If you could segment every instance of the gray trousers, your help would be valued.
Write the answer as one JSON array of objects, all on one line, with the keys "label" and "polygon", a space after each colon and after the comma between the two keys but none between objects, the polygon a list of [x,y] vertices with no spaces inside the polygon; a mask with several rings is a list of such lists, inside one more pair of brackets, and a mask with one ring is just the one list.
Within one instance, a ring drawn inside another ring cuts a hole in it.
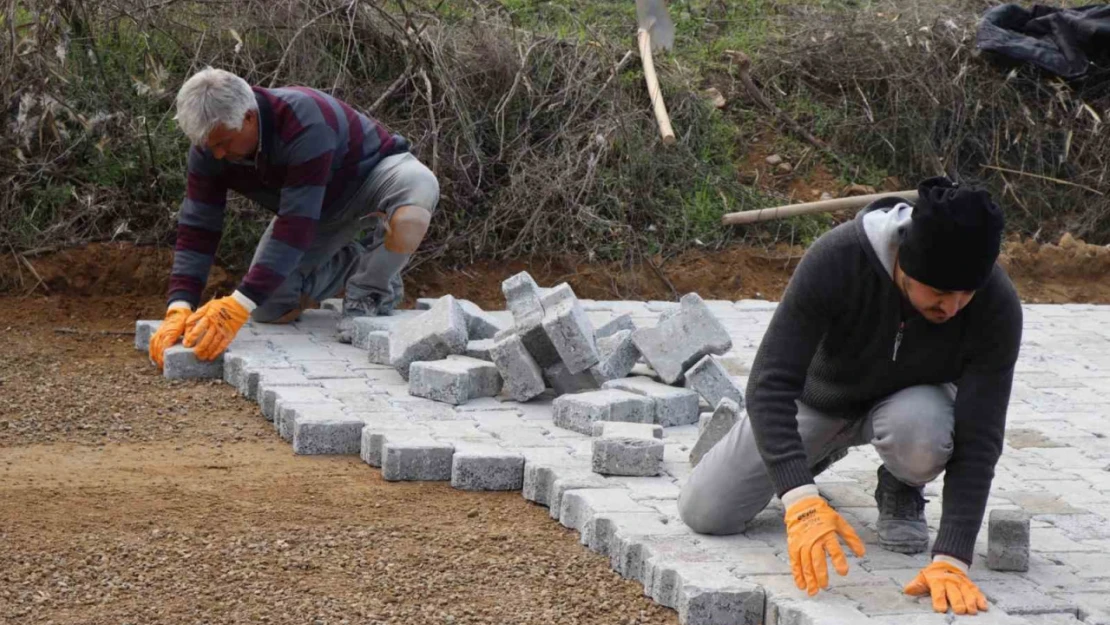
[{"label": "gray trousers", "polygon": [[[439,201],[439,185],[434,173],[409,152],[386,157],[373,169],[359,190],[346,205],[320,222],[316,237],[296,268],[270,297],[251,314],[257,322],[273,322],[299,307],[303,298],[317,302],[334,296],[345,288],[348,299],[361,299],[373,294],[379,294],[383,303],[394,306],[403,295],[401,272],[412,255],[391,252],[384,247],[386,229],[382,219],[373,217],[372,213],[383,212],[390,219],[398,208],[409,205],[422,207],[434,214]],[[269,225],[261,238],[252,263],[258,260],[263,247],[272,237],[275,219]],[[372,236],[363,241],[356,240],[360,231],[374,227]]]},{"label": "gray trousers", "polygon": [[[873,444],[887,469],[902,482],[917,486],[930,482],[942,472],[953,451],[953,406],[956,390],[953,384],[911,386],[877,402],[862,419],[852,420],[828,417],[798,402],[797,426],[811,468],[835,452],[868,443]],[[682,489],[678,503],[681,519],[697,533],[725,535],[743,532],[748,522],[767,506],[775,495],[775,490],[757,446],[747,415],[700,460]]]}]

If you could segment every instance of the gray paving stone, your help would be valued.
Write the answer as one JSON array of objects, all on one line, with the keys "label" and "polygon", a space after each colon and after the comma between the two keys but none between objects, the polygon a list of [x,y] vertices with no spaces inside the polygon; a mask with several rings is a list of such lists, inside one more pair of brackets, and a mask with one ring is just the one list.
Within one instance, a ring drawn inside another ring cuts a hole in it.
[{"label": "gray paving stone", "polygon": [[590,543],[594,529],[594,522],[599,514],[618,512],[650,512],[651,510],[629,498],[626,490],[610,488],[586,488],[569,490],[563,494],[559,506],[559,522],[564,526],[579,532],[581,544],[586,545]]},{"label": "gray paving stone", "polygon": [[[871,623],[871,618],[880,619],[887,617],[867,614],[860,610],[857,603],[843,596],[827,591],[816,597],[808,597],[804,591],[796,588],[791,575],[759,575],[746,578],[750,582],[759,584],[763,588],[766,598],[765,625],[852,625]],[[903,614],[896,617],[906,622],[899,621],[899,625],[914,625],[914,619],[924,616],[917,614]],[[925,622],[920,625],[940,625],[940,623],[931,623]],[[945,615],[934,614],[946,622]]]},{"label": "gray paving stone", "polygon": [[412,395],[454,405],[463,404],[472,399],[495,396],[501,392],[502,380],[497,367],[492,363],[464,356],[456,356],[441,360],[413,362],[410,368],[409,391]]},{"label": "gray paving stone", "polygon": [[202,361],[196,357],[193,349],[177,344],[165,350],[163,357],[163,374],[166,379],[222,379],[224,355],[222,354],[212,361]]},{"label": "gray paving stone", "polygon": [[627,377],[638,362],[641,356],[631,338],[631,330],[621,330],[610,336],[598,339],[597,344],[599,362],[591,366],[588,371],[599,387],[607,382]]},{"label": "gray paving stone", "polygon": [[680,621],[685,625],[730,625],[736,623],[762,624],[764,614],[765,594],[759,585],[729,577],[714,568],[696,569],[681,572],[682,582],[676,607]]},{"label": "gray paving stone", "polygon": [[604,389],[557,397],[553,404],[553,422],[556,426],[588,435],[592,433],[593,423],[600,421],[617,421],[635,423],[652,423],[654,419],[654,403],[648,398],[624,391],[609,389]]},{"label": "gray paving stone", "polygon": [[428,431],[411,424],[391,426],[379,425],[368,425],[363,428],[360,438],[360,456],[363,462],[373,467],[382,467],[384,446],[387,440],[392,437],[400,441],[411,440],[431,440]]},{"label": "gray paving stone", "polygon": [[637,329],[633,334],[633,340],[646,361],[659,375],[664,382],[671,384],[678,382],[686,370],[706,354],[722,354],[732,348],[732,340],[723,326],[712,314],[701,298],[695,293],[689,293],[680,300],[681,311],[654,327]]},{"label": "gray paving stone", "polygon": [[664,446],[661,440],[629,437],[601,437],[593,441],[592,469],[596,473],[604,475],[635,476],[653,476],[661,474]]},{"label": "gray paving stone", "polygon": [[404,379],[408,380],[410,368],[413,362],[443,359],[452,354],[460,355],[465,353],[468,340],[466,321],[460,306],[453,296],[443,296],[429,311],[417,317],[402,321],[394,327],[390,336],[390,363]]},{"label": "gray paving stone", "polygon": [[989,512],[988,539],[988,567],[1000,571],[1028,571],[1030,547],[1030,519],[1028,513],[1018,510],[1004,510],[996,509]]},{"label": "gray paving stone", "polygon": [[134,344],[136,350],[143,352],[149,352],[149,345],[151,337],[155,334],[162,324],[162,320],[136,320]]},{"label": "gray paving stone", "polygon": [[452,459],[454,453],[454,445],[429,439],[406,439],[386,437],[382,450],[382,478],[387,481],[451,481]]},{"label": "gray paving stone", "polygon": [[723,398],[727,398],[736,403],[740,408],[744,408],[744,399],[741,390],[714,356],[711,354],[704,357],[687,370],[684,377],[686,388],[696,391],[699,395],[705,399],[709,406],[717,406]]},{"label": "gray paving stone", "polygon": [[452,458],[451,483],[452,487],[463,490],[502,491],[522,490],[524,475],[524,458],[520,453],[504,452],[472,452],[456,451]]},{"label": "gray paving stone", "polygon": [[593,489],[612,489],[616,486],[602,476],[576,469],[566,469],[560,470],[556,469],[553,474],[554,478],[551,482],[550,490],[547,496],[550,517],[556,520],[560,520],[562,512],[562,501],[566,493],[574,490]]},{"label": "gray paving stone", "polygon": [[625,313],[612,318],[611,320],[597,327],[595,336],[599,339],[611,336],[623,330],[634,331],[637,329],[630,314]]},{"label": "gray paving stone", "polygon": [[546,389],[543,374],[537,363],[525,347],[520,337],[513,335],[509,335],[495,342],[490,354],[503,380],[503,391],[511,398],[520,402],[525,402],[543,393]]},{"label": "gray paving stone", "polygon": [[360,453],[362,431],[365,426],[364,422],[356,416],[347,415],[339,411],[299,408],[294,417],[292,444],[294,453],[300,455],[352,455]]},{"label": "gray paving stone", "polygon": [[591,369],[574,374],[570,372],[564,363],[559,362],[543,371],[544,378],[557,397],[562,395],[600,389],[600,385]]},{"label": "gray paving stone", "polygon": [[740,406],[730,399],[724,398],[717,406],[708,422],[703,428],[695,446],[690,453],[690,461],[693,466],[697,465],[705,454],[709,452],[712,447],[725,437],[728,433],[741,419]]},{"label": "gray paving stone", "polygon": [[599,362],[598,348],[595,336],[595,331],[585,311],[578,302],[570,286],[564,283],[559,285],[541,299],[544,311],[543,326],[551,342],[569,373],[574,374],[582,372]]},{"label": "gray paving stone", "polygon": [[506,299],[507,307],[513,316],[515,325],[519,327],[531,326],[539,323],[543,316],[543,307],[541,301],[541,289],[528,272],[520,272],[502,282],[502,291]]},{"label": "gray paving stone", "polygon": [[461,300],[460,302],[467,323],[468,335],[471,340],[482,339],[491,339],[499,332],[506,329],[506,325],[496,317],[483,310],[476,304],[468,300]]},{"label": "gray paving stone", "polygon": [[469,357],[490,362],[493,362],[492,351],[495,341],[491,339],[471,340],[468,343],[465,355]]},{"label": "gray paving stone", "polygon": [[597,515],[589,548],[598,553],[609,557],[611,569],[627,578],[642,582],[641,577],[643,550],[643,541],[648,538],[680,536],[689,538],[694,534],[681,522],[654,511],[648,512],[616,513],[609,512]]},{"label": "gray paving stone", "polygon": [[287,389],[300,388],[312,388],[316,390],[308,396],[326,398],[317,381],[308,380],[299,371],[291,370],[274,370],[265,372],[261,375],[257,384],[259,402],[262,414],[268,420],[273,421],[276,416],[276,403],[280,394],[286,393]]},{"label": "gray paving stone", "polygon": [[370,333],[378,331],[390,332],[394,327],[403,322],[420,316],[427,311],[424,310],[395,309],[390,315],[353,318],[342,320],[337,323],[336,340],[341,343],[348,343],[359,349],[367,349],[367,338]]},{"label": "gray paving stone", "polygon": [[306,378],[312,380],[339,379],[347,378],[352,379],[356,379],[365,377],[361,373],[349,369],[347,363],[342,361],[317,361],[305,363],[299,366]]},{"label": "gray paving stone", "polygon": [[367,334],[365,340],[362,344],[364,349],[368,351],[368,362],[373,364],[382,365],[390,365],[390,335],[388,331],[374,331]]},{"label": "gray paving stone", "polygon": [[621,438],[663,439],[663,429],[660,425],[605,421],[593,422],[591,435],[596,437]]},{"label": "gray paving stone", "polygon": [[644,376],[637,376],[610,381],[604,384],[602,388],[620,390],[648,397],[654,404],[654,422],[665,428],[697,423],[699,412],[699,402],[697,393],[689,390],[665,384]]},{"label": "gray paving stone", "polygon": [[976,583],[991,605],[1000,609],[1011,615],[1062,613],[1077,614],[1078,608],[1074,602],[1045,594],[1035,583],[1020,579],[1008,579],[1006,580],[984,580]]}]

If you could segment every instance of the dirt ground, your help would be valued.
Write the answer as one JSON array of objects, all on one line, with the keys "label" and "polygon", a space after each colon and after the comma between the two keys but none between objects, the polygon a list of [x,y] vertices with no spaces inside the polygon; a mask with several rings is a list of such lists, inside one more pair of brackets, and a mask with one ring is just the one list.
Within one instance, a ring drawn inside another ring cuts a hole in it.
[{"label": "dirt ground", "polygon": [[[160,377],[133,345],[134,320],[160,318],[171,251],[108,243],[0,265],[0,333],[5,357],[0,360],[0,622],[75,624],[212,622],[231,623],[677,623],[676,614],[643,598],[640,586],[613,573],[604,559],[580,547],[576,536],[515,493],[463,493],[443,484],[388,484],[356,458],[295,457],[253,406],[219,382],[171,382]],[[568,281],[580,297],[664,299],[695,291],[708,299],[779,298],[803,251],[794,247],[763,250],[736,248],[715,253],[693,252],[659,266],[584,265],[564,260],[478,264],[457,269],[423,264],[406,277],[407,299],[450,293],[488,307],[504,307],[501,280],[526,268],[544,286]],[[1064,237],[1058,244],[1008,241],[1002,260],[1026,302],[1110,302],[1110,250]],[[228,292],[236,278],[217,268],[208,293]]]},{"label": "dirt ground", "polygon": [[[779,299],[805,250],[801,247],[781,245],[768,249],[738,246],[718,251],[694,250],[664,262],[660,260],[635,264],[584,263],[572,258],[520,259],[509,261],[487,261],[456,267],[424,262],[406,274],[406,305],[411,306],[416,298],[451,294],[489,308],[504,309],[505,303],[500,282],[517,272],[528,270],[543,287],[568,282],[580,297],[598,299],[676,300],[685,293],[696,292],[706,299]],[[172,249],[134,246],[122,243],[89,245],[18,262],[11,256],[0,257],[0,293],[47,295],[108,296],[118,295],[163,297],[172,264]],[[1110,246],[1092,245],[1065,235],[1055,244],[1013,238],[1006,242],[999,261],[1014,282],[1023,301],[1030,303],[1110,303]],[[239,277],[215,266],[209,280],[206,296],[224,295],[234,289]],[[152,318],[162,316],[156,306]]]},{"label": "dirt ground", "polygon": [[0,623],[108,624],[129,623],[460,623],[677,623],[677,614],[642,597],[642,587],[611,572],[607,560],[579,546],[576,536],[516,493],[464,493],[441,483],[388,483],[356,458],[295,457],[251,404],[219,382],[166,382],[133,347],[132,337],[101,332],[129,332],[138,318],[156,318],[162,311],[161,297],[51,297],[0,297],[0,329],[5,357],[0,360]]}]

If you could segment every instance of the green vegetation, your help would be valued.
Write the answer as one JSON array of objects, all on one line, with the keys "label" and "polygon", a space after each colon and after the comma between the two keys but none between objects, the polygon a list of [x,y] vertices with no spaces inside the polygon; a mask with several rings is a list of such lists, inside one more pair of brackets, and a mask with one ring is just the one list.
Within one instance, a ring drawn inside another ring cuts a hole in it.
[{"label": "green vegetation", "polygon": [[[186,142],[172,121],[175,90],[190,73],[208,63],[235,71],[255,84],[305,84],[328,90],[377,116],[413,142],[415,152],[439,174],[444,200],[423,254],[448,260],[572,253],[595,259],[624,259],[631,255],[671,255],[692,247],[716,248],[734,242],[808,244],[835,222],[828,214],[734,228],[720,226],[722,214],[813,198],[789,196],[790,183],[821,171],[825,184],[882,186],[895,176],[904,187],[944,170],[984,183],[1006,200],[1013,232],[1051,236],[1066,229],[1098,243],[1110,235],[1104,179],[1108,150],[1098,127],[1110,110],[1104,78],[1069,86],[1020,68],[1011,73],[971,55],[975,16],[953,4],[858,0],[674,0],[668,8],[676,27],[675,48],[654,55],[678,143],[663,146],[650,105],[636,46],[636,4],[624,0],[470,1],[395,0],[347,5],[296,2],[152,3],[141,12],[130,2],[17,0],[0,14],[5,40],[0,62],[13,70],[0,81],[0,97],[15,103],[13,132],[0,137],[0,160],[10,192],[0,199],[0,243],[13,250],[123,236],[164,245],[173,241],[175,212],[184,191]],[[218,259],[233,269],[245,267],[269,214],[245,202],[235,201]],[[744,51],[753,58],[752,74],[765,95],[840,157],[830,158],[776,120],[744,91],[728,49]],[[752,186],[745,175],[770,152],[792,157],[796,170]],[[728,105],[718,110],[703,93],[711,86],[726,94]]]}]

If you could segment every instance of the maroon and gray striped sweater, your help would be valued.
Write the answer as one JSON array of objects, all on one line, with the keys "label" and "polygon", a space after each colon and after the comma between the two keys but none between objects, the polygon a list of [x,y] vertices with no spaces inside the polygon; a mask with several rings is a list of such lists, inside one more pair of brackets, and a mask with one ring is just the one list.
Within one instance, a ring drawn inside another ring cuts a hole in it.
[{"label": "maroon and gray striped sweater", "polygon": [[272,235],[242,281],[238,291],[260,306],[297,266],[314,239],[319,221],[340,208],[356,193],[370,171],[386,156],[407,151],[410,143],[403,137],[389,132],[381,123],[355,110],[351,106],[323,92],[303,87],[269,89],[254,87],[259,113],[260,146],[256,159],[248,164],[217,160],[205,147],[192,147],[189,152],[187,192],[179,213],[174,263],[170,281],[168,302],[185,301],[194,307],[198,306],[223,230],[227,191],[231,189],[277,213]]}]

